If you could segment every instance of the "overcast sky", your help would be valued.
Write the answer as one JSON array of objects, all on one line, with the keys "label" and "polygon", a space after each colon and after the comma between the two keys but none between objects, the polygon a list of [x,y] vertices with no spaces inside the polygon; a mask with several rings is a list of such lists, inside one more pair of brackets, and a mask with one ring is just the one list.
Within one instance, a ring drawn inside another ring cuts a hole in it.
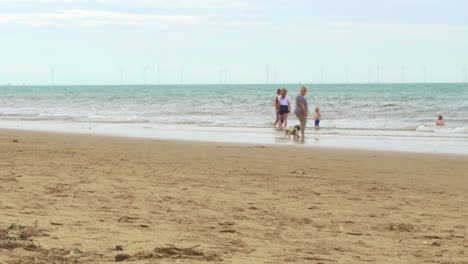
[{"label": "overcast sky", "polygon": [[365,82],[371,81],[390,82],[423,82],[425,68],[428,82],[461,82],[463,65],[468,68],[468,1],[462,0],[252,0],[20,0],[0,0],[0,84],[49,84],[51,68],[55,71],[55,84],[119,84],[122,76],[123,83],[143,84],[145,68],[147,83],[158,83],[158,66],[161,83],[220,83],[220,68],[226,69],[223,78],[229,83],[276,83]]}]

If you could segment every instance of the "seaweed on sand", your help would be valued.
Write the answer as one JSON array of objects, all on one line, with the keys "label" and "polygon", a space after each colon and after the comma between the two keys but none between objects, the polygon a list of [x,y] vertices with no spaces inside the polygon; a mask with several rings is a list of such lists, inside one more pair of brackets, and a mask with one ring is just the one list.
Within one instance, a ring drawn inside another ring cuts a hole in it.
[{"label": "seaweed on sand", "polygon": [[152,259],[173,258],[194,259],[198,259],[208,261],[223,261],[220,257],[215,254],[207,254],[195,249],[200,246],[198,245],[192,247],[184,248],[180,248],[170,244],[163,247],[157,247],[149,252],[145,251],[146,252],[140,252],[132,256],[131,255],[131,259]]},{"label": "seaweed on sand", "polygon": [[24,258],[28,258],[28,263],[51,263],[55,264],[57,263],[64,264],[79,263],[79,259],[90,254],[86,254],[76,249],[50,248],[51,249],[44,248],[36,241],[32,238],[42,236],[48,236],[43,229],[39,228],[36,221],[32,226],[23,226],[15,224],[10,225],[8,228],[4,229],[0,228],[0,249],[11,250],[21,248],[25,250],[37,252],[35,256],[22,257],[21,263],[23,263]]}]

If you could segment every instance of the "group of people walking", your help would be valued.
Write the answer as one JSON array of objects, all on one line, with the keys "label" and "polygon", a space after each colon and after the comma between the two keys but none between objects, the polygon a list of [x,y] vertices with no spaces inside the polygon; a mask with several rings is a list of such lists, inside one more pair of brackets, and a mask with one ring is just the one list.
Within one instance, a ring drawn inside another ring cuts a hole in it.
[{"label": "group of people walking", "polygon": [[[287,95],[287,91],[284,87],[283,89],[277,89],[277,96],[274,102],[275,107],[276,115],[275,127],[279,127],[281,129],[286,129],[288,125],[288,116],[291,111],[291,98]],[[294,112],[300,122],[301,138],[302,142],[304,139],[304,134],[307,123],[307,117],[309,113],[307,100],[306,100],[305,96],[307,93],[307,89],[305,86],[301,86],[299,93],[295,99],[295,105]],[[320,120],[320,113],[318,107],[315,110],[315,127],[318,128]]]}]

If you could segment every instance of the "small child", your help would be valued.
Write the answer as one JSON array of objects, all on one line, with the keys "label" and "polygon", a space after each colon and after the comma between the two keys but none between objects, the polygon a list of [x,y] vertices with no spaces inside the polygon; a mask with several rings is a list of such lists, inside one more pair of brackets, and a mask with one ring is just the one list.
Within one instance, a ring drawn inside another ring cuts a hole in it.
[{"label": "small child", "polygon": [[315,122],[315,129],[320,129],[319,123],[320,125],[321,115],[320,110],[317,106],[315,109],[315,118],[314,116]]},{"label": "small child", "polygon": [[441,116],[438,116],[438,120],[436,122],[436,126],[444,126],[444,123],[443,116],[439,115]]}]

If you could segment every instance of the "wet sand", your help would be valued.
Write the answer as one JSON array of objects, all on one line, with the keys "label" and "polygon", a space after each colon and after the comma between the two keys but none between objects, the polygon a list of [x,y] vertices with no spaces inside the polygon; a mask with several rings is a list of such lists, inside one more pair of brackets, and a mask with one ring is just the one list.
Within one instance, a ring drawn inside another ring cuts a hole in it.
[{"label": "wet sand", "polygon": [[[130,263],[455,263],[468,263],[468,157],[309,148],[198,143],[29,132],[0,130],[0,263],[47,263],[59,259],[64,263],[114,263],[116,254],[128,254]],[[153,250],[169,244],[182,249],[196,246],[197,257],[188,253],[166,254]],[[20,226],[32,226],[38,224],[27,236],[15,235]],[[122,246],[124,251],[116,251],[115,246]],[[18,240],[20,246],[11,247]]]}]

